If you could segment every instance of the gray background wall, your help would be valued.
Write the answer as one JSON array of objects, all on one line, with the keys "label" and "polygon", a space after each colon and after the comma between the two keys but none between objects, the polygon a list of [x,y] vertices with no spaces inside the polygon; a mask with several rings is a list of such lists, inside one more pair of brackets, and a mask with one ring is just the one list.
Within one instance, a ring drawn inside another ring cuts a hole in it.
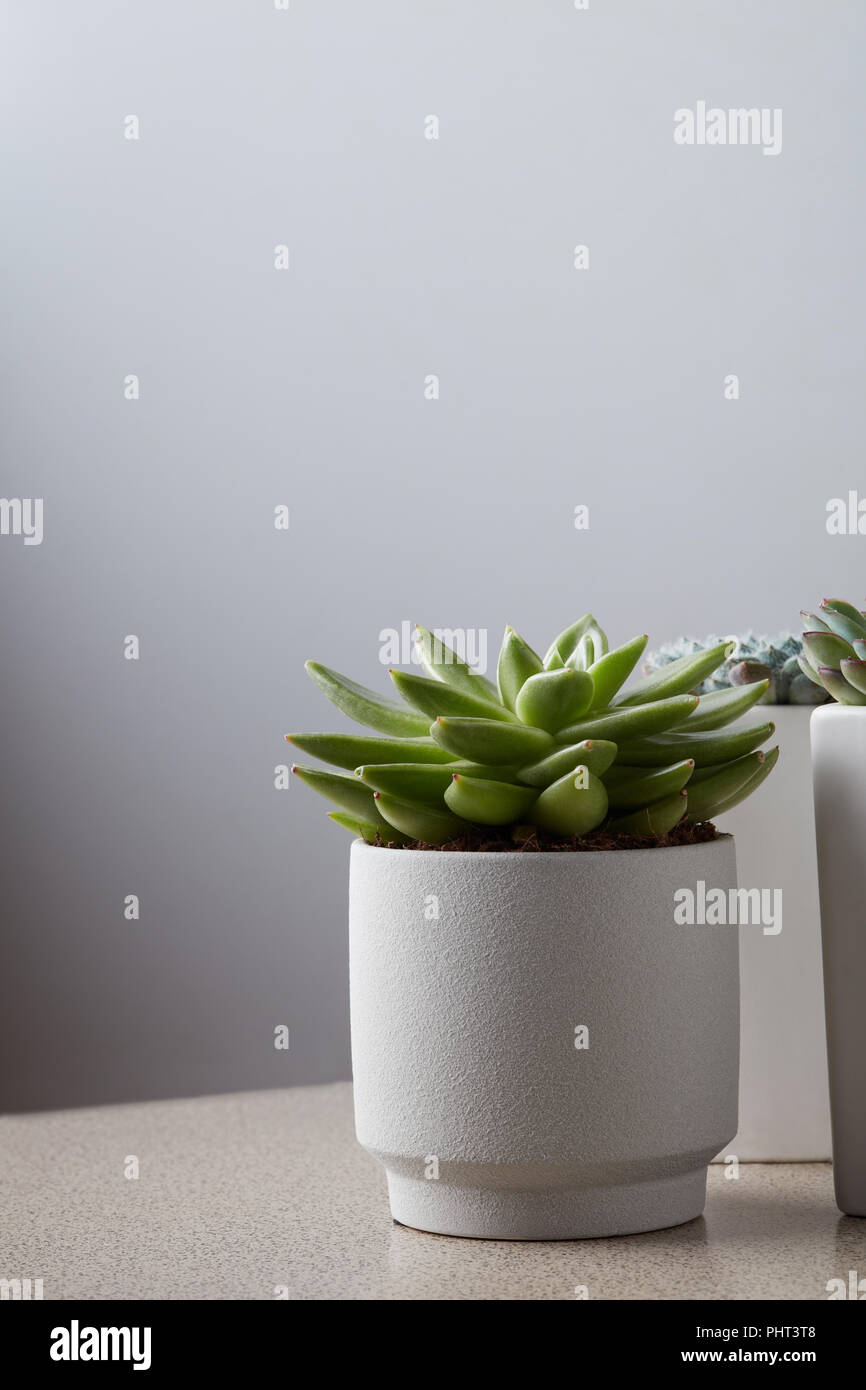
[{"label": "gray background wall", "polygon": [[[348,840],[306,788],[273,789],[286,729],[340,725],[302,673],[311,654],[384,689],[378,633],[405,620],[489,630],[492,648],[508,620],[538,643],[590,606],[616,639],[790,626],[829,590],[863,599],[863,538],[826,535],[826,500],[863,486],[865,8],[838,0],[593,0],[585,13],[566,0],[345,0],[228,2],[7,4],[2,80],[3,496],[45,498],[43,545],[0,536],[3,745],[2,1105],[28,1108],[322,1081],[348,1075],[346,882]],[[783,149],[676,147],[672,112],[698,102],[783,108]],[[590,531],[574,531],[575,504],[590,505]],[[574,244],[590,246],[590,270],[572,268]],[[273,1028],[291,1027],[290,1052],[274,1051]],[[289,533],[274,530],[273,508],[291,506]],[[140,894],[141,920],[124,920],[123,900]],[[740,375],[741,399],[723,399],[726,374]],[[124,660],[125,635],[140,636],[141,660]],[[124,377],[140,376],[140,400],[124,400]],[[424,400],[424,377],[440,376],[440,400]],[[290,270],[273,269],[278,243],[290,246]],[[140,140],[124,139],[126,115],[140,117]],[[439,141],[424,139],[429,114],[441,120]]]}]

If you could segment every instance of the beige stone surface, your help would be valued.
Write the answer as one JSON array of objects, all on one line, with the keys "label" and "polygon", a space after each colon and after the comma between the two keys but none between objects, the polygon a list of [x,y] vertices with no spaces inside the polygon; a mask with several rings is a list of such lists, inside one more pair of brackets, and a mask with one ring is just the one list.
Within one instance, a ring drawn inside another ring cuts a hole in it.
[{"label": "beige stone surface", "polygon": [[[572,1300],[582,1284],[591,1299],[827,1299],[826,1282],[855,1270],[866,1276],[866,1221],[843,1217],[834,1202],[829,1164],[741,1164],[739,1178],[729,1180],[720,1164],[710,1170],[705,1216],[680,1228],[645,1235],[577,1242],[489,1242],[434,1236],[396,1226],[390,1220],[384,1174],[354,1141],[348,1084],[0,1118],[0,1278],[43,1278],[45,1298],[273,1299],[282,1287],[291,1299],[510,1299]],[[130,1155],[138,1159],[139,1179],[123,1176]]]}]

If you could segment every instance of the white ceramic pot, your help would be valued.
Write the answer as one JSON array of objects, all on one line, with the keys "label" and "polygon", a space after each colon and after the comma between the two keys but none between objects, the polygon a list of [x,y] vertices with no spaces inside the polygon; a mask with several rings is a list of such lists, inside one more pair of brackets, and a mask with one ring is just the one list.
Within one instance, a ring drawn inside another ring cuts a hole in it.
[{"label": "white ceramic pot", "polygon": [[674,893],[700,881],[727,890],[737,885],[733,840],[726,837],[710,843],[679,848],[593,853],[463,853],[380,849],[357,842],[352,847],[350,924],[353,1071],[357,1138],[386,1168],[394,1219],[433,1232],[474,1237],[548,1239],[613,1235],[665,1227],[692,1219],[703,1211],[707,1163],[737,1131],[738,943],[735,927],[676,925]]},{"label": "white ceramic pot", "polygon": [[815,709],[811,721],[814,793],[819,874],[834,1178],[837,1204],[847,1215],[866,1216],[866,708],[832,704]]},{"label": "white ceramic pot", "polygon": [[811,708],[792,706],[761,706],[761,715],[776,722],[776,733],[770,744],[778,742],[781,751],[776,769],[756,793],[718,821],[719,829],[735,835],[739,886],[782,891],[782,930],[777,934],[764,933],[761,926],[745,925],[740,928],[741,1020],[740,1128],[727,1150],[743,1161],[829,1160],[831,1148],[821,961],[820,921],[809,737]]}]

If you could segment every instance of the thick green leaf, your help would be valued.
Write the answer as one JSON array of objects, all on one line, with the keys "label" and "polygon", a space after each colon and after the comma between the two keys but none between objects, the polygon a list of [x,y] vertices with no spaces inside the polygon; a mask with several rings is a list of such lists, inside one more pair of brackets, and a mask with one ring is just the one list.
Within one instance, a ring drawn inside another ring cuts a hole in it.
[{"label": "thick green leaf", "polygon": [[861,611],[851,604],[843,600],[831,600],[822,600],[821,608],[824,619],[836,632],[840,630],[833,627],[833,616],[845,619],[851,624],[854,630],[853,636],[849,636],[849,632],[842,632],[841,635],[848,637],[850,641],[858,637],[866,637],[866,619]]},{"label": "thick green leaf", "polygon": [[508,709],[514,710],[519,692],[525,681],[542,670],[541,658],[534,651],[512,627],[506,626],[498,661],[498,687],[500,699]]},{"label": "thick green leaf", "polygon": [[404,835],[379,817],[378,822],[367,821],[345,812],[330,812],[328,818],[371,844],[379,843],[399,845],[410,843],[412,837]]},{"label": "thick green leaf", "polygon": [[517,774],[517,781],[535,787],[545,787],[581,766],[585,766],[591,774],[601,777],[612,764],[617,754],[617,744],[606,740],[585,740],[576,744],[561,748],[541,759],[521,767]]},{"label": "thick green leaf", "polygon": [[633,706],[690,692],[713,672],[735,650],[736,642],[729,640],[697,653],[679,658],[650,673],[633,687],[615,700],[616,706]]},{"label": "thick green leaf", "polygon": [[699,697],[695,695],[678,695],[667,699],[661,699],[649,704],[633,707],[616,707],[598,715],[589,715],[560,731],[556,738],[562,743],[574,743],[589,738],[611,740],[618,743],[662,731],[682,723],[697,706]]},{"label": "thick green leaf", "polygon": [[680,792],[690,780],[694,767],[693,760],[684,760],[663,768],[626,768],[616,763],[604,778],[611,809],[617,811],[638,810]]},{"label": "thick green leaf", "polygon": [[753,683],[713,692],[700,697],[698,706],[679,728],[682,733],[713,730],[725,726],[741,716],[760,700],[769,687],[769,679],[762,679]]},{"label": "thick green leaf", "polygon": [[361,819],[374,823],[385,824],[376,808],[372,791],[351,774],[306,767],[294,763],[291,771],[309,787]]},{"label": "thick green leaf", "polygon": [[373,794],[379,810],[387,822],[409,837],[433,844],[440,844],[470,828],[467,823],[443,808],[439,809],[405,802],[378,792]]},{"label": "thick green leaf", "polygon": [[609,653],[609,643],[605,632],[594,623],[583,633],[565,664],[569,667],[581,672],[585,672]]},{"label": "thick green leaf", "polygon": [[285,735],[288,742],[308,754],[336,766],[352,770],[359,765],[367,763],[386,763],[401,761],[442,764],[454,761],[444,748],[430,738],[385,738],[348,734],[316,733],[294,733]]},{"label": "thick green leaf", "polygon": [[808,661],[804,655],[800,654],[797,658],[798,664],[801,671],[805,676],[817,686],[824,688],[823,683],[815,670]]},{"label": "thick green leaf", "polygon": [[543,672],[530,676],[519,691],[515,707],[517,715],[524,724],[554,733],[580,716],[588,709],[593,693],[593,683],[589,674],[566,667],[561,670]]},{"label": "thick green leaf", "polygon": [[754,726],[720,732],[700,732],[692,734],[674,732],[619,745],[618,761],[628,765],[641,766],[662,766],[681,759],[693,759],[697,768],[723,763],[751,752],[773,734],[776,725],[770,722]]},{"label": "thick green leaf", "polygon": [[717,809],[744,788],[765,761],[765,754],[758,750],[721,766],[710,776],[690,785],[688,791],[688,819],[693,823],[710,819]]},{"label": "thick green leaf", "polygon": [[506,724],[496,720],[459,717],[440,717],[430,726],[431,737],[444,749],[458,757],[485,764],[520,764],[536,760],[551,750],[554,742],[552,736],[542,730],[531,728],[518,723]]},{"label": "thick green leaf", "polygon": [[484,698],[482,693],[470,695],[441,681],[393,669],[389,672],[392,680],[402,697],[430,718],[442,715],[459,715],[469,717],[481,717],[508,722],[516,722],[514,714],[499,703]]},{"label": "thick green leaf", "polygon": [[531,823],[563,835],[582,835],[599,826],[607,814],[608,802],[607,792],[601,780],[590,773],[583,774],[578,770],[569,772],[541,792],[530,811]]},{"label": "thick green leaf", "polygon": [[594,688],[591,710],[597,712],[607,706],[628,678],[641,656],[649,639],[645,633],[607,653],[589,667],[588,672],[592,679]]},{"label": "thick green leaf", "polygon": [[574,651],[580,639],[590,627],[598,627],[592,613],[587,613],[580,619],[573,623],[557,636],[548,649],[543,661],[544,669],[557,669],[566,663]]},{"label": "thick green leaf", "polygon": [[831,667],[819,666],[817,672],[822,684],[838,703],[859,706],[866,704],[866,696],[849,683],[841,671]]},{"label": "thick green leaf", "polygon": [[[851,606],[837,600],[825,601],[820,606],[820,618],[830,629],[834,633],[850,642],[866,636],[866,620]],[[836,605],[841,605],[842,611]],[[851,614],[857,615],[852,618]]]},{"label": "thick green leaf", "polygon": [[830,667],[838,671],[843,658],[856,658],[855,650],[849,641],[833,632],[804,632],[802,636],[803,648],[807,660],[816,671],[821,667]]},{"label": "thick green leaf", "polygon": [[682,820],[687,808],[687,792],[683,790],[652,805],[611,820],[607,827],[611,832],[650,836],[660,836],[669,833]]},{"label": "thick green leaf", "polygon": [[506,825],[517,821],[527,813],[538,795],[536,789],[506,784],[500,781],[485,780],[454,773],[452,782],[445,794],[445,800],[451,811],[469,821],[485,825]]},{"label": "thick green leaf", "polygon": [[373,791],[381,791],[400,800],[441,806],[444,795],[457,772],[494,781],[515,781],[516,768],[480,765],[470,761],[453,761],[443,765],[423,765],[404,763],[366,765],[355,769],[355,777]]},{"label": "thick green leaf", "polygon": [[862,694],[866,694],[866,660],[860,659],[842,659],[841,664],[841,673],[849,684]]},{"label": "thick green leaf", "polygon": [[330,701],[350,718],[382,733],[404,737],[423,735],[426,731],[426,722],[423,717],[355,682],[333,670],[313,661],[308,661],[305,667],[306,671]]},{"label": "thick green leaf", "polygon": [[418,625],[414,634],[414,646],[422,665],[430,677],[443,681],[473,697],[480,697],[497,702],[498,696],[493,684],[476,672],[432,631]]},{"label": "thick green leaf", "polygon": [[805,610],[801,610],[801,614],[803,630],[812,631],[831,631],[829,625],[816,615]]},{"label": "thick green leaf", "polygon": [[712,807],[707,817],[717,817],[729,811],[739,804],[754,792],[769,775],[775,766],[779,756],[779,748],[776,747],[766,753],[763,762],[749,780],[735,793],[725,801]]}]

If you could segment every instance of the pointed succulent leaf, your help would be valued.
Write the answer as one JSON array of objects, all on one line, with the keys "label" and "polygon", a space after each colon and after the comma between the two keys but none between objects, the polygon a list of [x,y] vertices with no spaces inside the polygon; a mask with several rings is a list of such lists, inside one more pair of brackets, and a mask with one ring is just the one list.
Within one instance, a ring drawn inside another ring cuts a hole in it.
[{"label": "pointed succulent leaf", "polygon": [[430,733],[436,743],[457,757],[480,763],[493,764],[521,764],[541,758],[554,747],[554,739],[547,732],[517,723],[509,724],[494,720],[468,717],[439,717],[431,726]]},{"label": "pointed succulent leaf", "polygon": [[451,784],[445,793],[445,802],[453,812],[468,821],[485,825],[506,825],[520,820],[529,810],[539,793],[533,788],[510,785],[500,781],[485,780],[453,772]]},{"label": "pointed succulent leaf", "polygon": [[352,770],[361,764],[392,762],[398,760],[425,763],[447,763],[453,761],[452,756],[440,745],[428,737],[418,738],[379,738],[361,735],[322,733],[294,733],[285,735],[287,741],[305,753],[336,766]]},{"label": "pointed succulent leaf", "polygon": [[866,660],[858,658],[850,659],[844,658],[840,664],[841,673],[845,678],[849,685],[862,694],[866,694]]},{"label": "pointed succulent leaf", "polygon": [[519,691],[515,708],[518,717],[525,724],[554,733],[580,716],[589,708],[593,692],[592,678],[586,673],[565,666],[562,670],[543,672],[529,677]]},{"label": "pointed succulent leaf", "polygon": [[698,705],[699,697],[695,695],[679,695],[634,707],[617,706],[597,715],[589,715],[561,730],[557,736],[560,743],[574,743],[589,738],[607,739],[618,743],[662,731],[682,723]]},{"label": "pointed succulent leaf", "polygon": [[523,684],[532,676],[541,672],[543,668],[541,659],[537,654],[511,626],[507,625],[499,654],[497,675],[499,696],[503,704],[510,710],[514,710],[518,694]]},{"label": "pointed succulent leaf", "polygon": [[831,631],[829,625],[816,615],[805,610],[801,610],[801,614],[803,630],[816,631]]},{"label": "pointed succulent leaf", "polygon": [[433,844],[439,844],[458,835],[470,827],[465,822],[443,807],[438,808],[405,802],[378,792],[374,795],[378,809],[387,822],[409,837]]},{"label": "pointed succulent leaf", "polygon": [[291,772],[312,789],[356,816],[372,823],[384,823],[376,808],[372,791],[361,783],[351,774],[306,767],[294,763]]},{"label": "pointed succulent leaf", "polygon": [[557,669],[561,665],[565,664],[574,651],[580,639],[590,627],[598,627],[592,614],[588,613],[560,633],[551,644],[544,658],[544,669]]},{"label": "pointed succulent leaf", "polygon": [[832,667],[818,666],[817,672],[825,688],[833,697],[839,703],[858,706],[866,704],[866,696],[849,683],[841,671]]},{"label": "pointed succulent leaf", "polygon": [[838,671],[843,658],[854,658],[856,654],[851,642],[833,632],[804,632],[802,637],[804,652],[811,666],[816,670],[820,667],[831,667]]},{"label": "pointed succulent leaf", "polygon": [[866,659],[866,639],[855,639],[852,645],[858,658],[862,659]]},{"label": "pointed succulent leaf", "polygon": [[705,650],[679,658],[652,672],[615,700],[616,706],[633,706],[692,691],[731,655],[736,646],[734,640],[727,640]]},{"label": "pointed succulent leaf", "polygon": [[594,713],[607,706],[628,678],[644,651],[648,640],[648,635],[643,634],[603,655],[587,669],[593,681],[593,695],[591,709]]},{"label": "pointed succulent leaf", "polygon": [[540,827],[565,835],[582,835],[599,826],[607,814],[608,802],[607,792],[601,780],[590,773],[579,768],[568,773],[543,790],[535,802],[530,813],[531,822]]},{"label": "pointed succulent leaf", "polygon": [[682,733],[713,730],[729,724],[746,712],[764,696],[770,684],[768,678],[747,685],[712,692],[699,698],[698,706],[678,728]]},{"label": "pointed succulent leaf", "polygon": [[619,745],[618,760],[628,765],[643,766],[660,766],[668,764],[677,759],[692,758],[697,768],[723,763],[751,752],[772,735],[776,727],[771,721],[760,725],[720,732],[713,731],[690,734],[677,731]]},{"label": "pointed succulent leaf", "polygon": [[687,792],[683,790],[652,805],[613,819],[609,822],[608,829],[615,833],[625,833],[655,837],[670,833],[682,819],[687,809]]},{"label": "pointed succulent leaf", "polygon": [[639,810],[680,792],[690,780],[694,767],[693,760],[683,760],[667,767],[659,768],[624,768],[616,763],[604,779],[611,809],[617,811]]},{"label": "pointed succulent leaf", "polygon": [[344,812],[330,812],[329,818],[366,842],[372,844],[378,843],[400,845],[411,842],[411,837],[404,835],[381,818],[375,823]]},{"label": "pointed succulent leaf", "polygon": [[711,775],[689,785],[688,794],[688,818],[691,823],[708,820],[716,811],[719,806],[723,805],[739,792],[753,777],[765,760],[765,754],[758,750],[726,763],[715,769]]},{"label": "pointed succulent leaf", "polygon": [[822,600],[822,611],[832,613],[848,619],[856,627],[860,628],[860,636],[866,637],[866,618],[861,611],[847,601],[836,599]]},{"label": "pointed succulent leaf", "polygon": [[421,714],[417,714],[394,701],[385,698],[329,668],[313,661],[307,661],[305,669],[327,698],[348,717],[381,733],[397,736],[412,737],[426,733],[426,722]]},{"label": "pointed succulent leaf", "polygon": [[607,637],[601,628],[594,624],[581,636],[566,664],[574,669],[584,672],[609,652],[609,645]]},{"label": "pointed succulent leaf", "polygon": [[471,696],[484,698],[496,702],[499,697],[492,683],[476,672],[433,632],[419,625],[415,627],[414,646],[423,667],[430,677],[445,682]]},{"label": "pointed succulent leaf", "polygon": [[380,791],[401,800],[441,806],[444,795],[451,783],[455,772],[494,781],[515,781],[516,768],[479,765],[468,761],[453,761],[442,765],[423,765],[404,763],[363,765],[355,769],[355,777],[371,791]]},{"label": "pointed succulent leaf", "polygon": [[514,722],[515,715],[498,703],[484,698],[482,694],[470,695],[461,690],[442,681],[393,669],[389,673],[396,688],[405,700],[427,715],[428,720],[441,714],[472,716]]},{"label": "pointed succulent leaf", "polygon": [[[748,797],[765,781],[777,763],[779,755],[779,750],[778,746],[767,752],[761,764],[748,781],[735,793],[724,801],[713,806],[705,815],[705,819],[714,818],[729,811]],[[693,817],[689,816],[690,822]]]},{"label": "pointed succulent leaf", "polygon": [[[856,639],[866,636],[866,621],[859,614],[856,620],[846,612],[840,612],[831,605],[842,601],[824,600],[820,606],[820,617],[825,622],[832,632],[843,638],[850,643]],[[858,612],[849,605],[844,605],[853,613]]]},{"label": "pointed succulent leaf", "polygon": [[589,772],[600,778],[612,764],[617,754],[617,744],[607,740],[585,740],[576,744],[561,748],[541,759],[521,767],[517,774],[517,781],[535,787],[545,787],[581,766],[586,766]]},{"label": "pointed succulent leaf", "polygon": [[815,668],[812,666],[804,655],[800,654],[798,657],[798,664],[802,673],[814,684],[823,688],[823,683],[820,679]]}]

